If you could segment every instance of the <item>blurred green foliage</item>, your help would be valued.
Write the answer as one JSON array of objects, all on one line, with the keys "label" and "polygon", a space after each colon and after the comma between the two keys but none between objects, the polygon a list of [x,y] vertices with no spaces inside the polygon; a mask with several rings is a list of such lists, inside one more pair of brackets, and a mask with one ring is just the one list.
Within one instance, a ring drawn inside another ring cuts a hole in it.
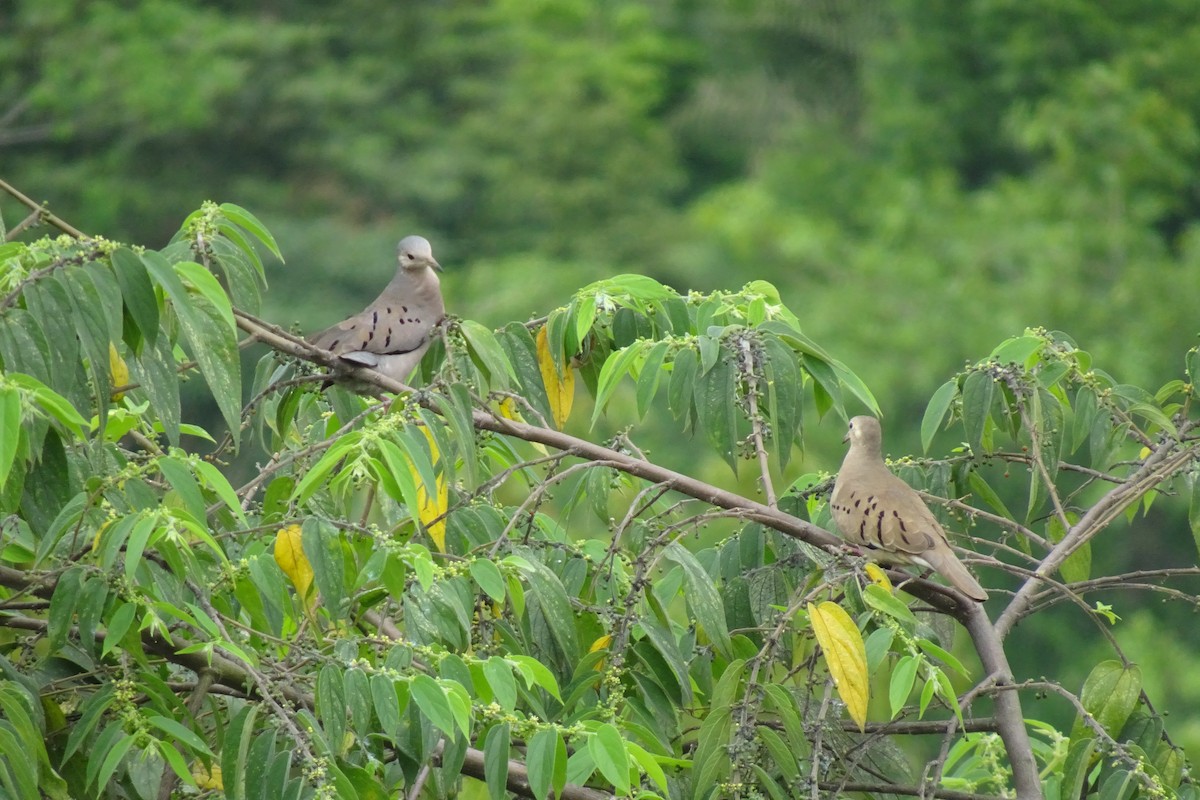
[{"label": "blurred green foliage", "polygon": [[[131,240],[163,240],[201,199],[231,200],[259,210],[286,244],[287,279],[277,280],[267,307],[305,323],[354,305],[388,274],[389,243],[411,230],[428,235],[451,268],[451,304],[497,322],[561,302],[564,287],[626,270],[652,274],[683,289],[729,287],[760,277],[778,284],[818,340],[833,341],[893,410],[910,414],[950,370],[1027,325],[1063,328],[1135,382],[1163,380],[1177,370],[1174,354],[1190,345],[1200,293],[1197,237],[1200,85],[1190,67],[1200,43],[1200,26],[1191,3],[1062,2],[880,3],[513,2],[422,4],[278,2],[255,6],[161,0],[118,4],[23,0],[0,12],[0,158],[6,177],[52,201],[54,210],[86,228]],[[361,249],[321,247],[351,230]],[[312,280],[329,292],[315,302]]]}]

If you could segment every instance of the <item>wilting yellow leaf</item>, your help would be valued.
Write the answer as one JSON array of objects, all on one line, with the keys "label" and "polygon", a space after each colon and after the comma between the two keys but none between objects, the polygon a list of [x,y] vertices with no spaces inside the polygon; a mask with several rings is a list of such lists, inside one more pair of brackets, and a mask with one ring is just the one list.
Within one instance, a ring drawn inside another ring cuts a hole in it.
[{"label": "wilting yellow leaf", "polygon": [[280,529],[277,535],[274,550],[274,557],[280,568],[293,584],[306,607],[311,607],[315,601],[315,597],[308,596],[313,582],[313,569],[302,548],[301,541],[301,529],[299,525],[290,525]]},{"label": "wilting yellow leaf", "polygon": [[205,767],[202,762],[197,761],[193,764],[192,771],[192,775],[196,782],[198,788],[205,790],[216,790],[220,791],[224,789],[222,770],[220,766],[216,764],[212,765],[211,770]]},{"label": "wilting yellow leaf", "polygon": [[575,379],[574,371],[569,364],[563,364],[563,373],[560,373],[549,350],[546,327],[544,325],[538,332],[536,339],[537,357],[554,422],[558,429],[562,429],[570,415],[573,403]]},{"label": "wilting yellow leaf", "polygon": [[[124,386],[128,384],[130,375],[128,365],[120,355],[115,345],[110,340],[109,347],[109,356],[111,380],[114,387]],[[112,395],[112,400],[121,400],[124,396],[124,392],[119,392]]]},{"label": "wilting yellow leaf", "polygon": [[[593,653],[609,647],[612,642],[612,635],[605,634],[596,639],[589,648],[589,653]],[[594,667],[594,671],[602,671],[605,665],[606,659],[601,659]]]},{"label": "wilting yellow leaf", "polygon": [[[435,491],[431,497],[415,466],[410,462],[410,470],[413,481],[417,486],[420,521],[426,528],[438,552],[445,552],[445,521],[444,516],[448,507],[448,489],[443,472],[437,474]],[[432,462],[436,470],[439,458],[439,452],[432,434],[427,427],[421,427],[429,443]]]},{"label": "wilting yellow leaf", "polygon": [[868,577],[872,582],[881,586],[889,593],[893,593],[893,587],[884,569],[878,565],[872,562],[868,562],[865,566],[865,570]]},{"label": "wilting yellow leaf", "polygon": [[807,610],[818,642],[824,654],[826,663],[839,694],[852,718],[861,730],[865,730],[869,690],[865,645],[860,632],[851,617],[836,603],[826,601],[818,605],[808,604]]},{"label": "wilting yellow leaf", "polygon": [[498,401],[497,407],[501,416],[507,419],[521,421],[521,416],[516,409],[513,397],[505,397]]}]

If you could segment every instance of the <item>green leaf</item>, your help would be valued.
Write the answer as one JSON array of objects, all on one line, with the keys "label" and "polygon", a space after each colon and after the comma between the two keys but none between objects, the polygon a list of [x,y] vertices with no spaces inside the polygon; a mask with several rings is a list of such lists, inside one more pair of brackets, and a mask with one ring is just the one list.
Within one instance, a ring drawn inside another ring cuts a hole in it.
[{"label": "green leaf", "polygon": [[733,658],[732,644],[727,627],[723,603],[712,579],[692,554],[678,543],[673,541],[663,550],[663,555],[680,566],[684,575],[685,598],[697,621],[720,654],[726,658]]},{"label": "green leaf", "polygon": [[335,665],[327,664],[318,671],[315,695],[315,710],[330,749],[336,754],[340,754],[346,730],[346,717],[347,707],[341,671]]},{"label": "green leaf", "polygon": [[915,684],[916,674],[919,663],[917,659],[910,655],[905,655],[898,660],[892,670],[889,686],[890,719],[894,719],[902,711]]},{"label": "green leaf", "polygon": [[158,338],[155,348],[147,347],[138,355],[127,362],[133,378],[141,386],[137,391],[144,394],[149,403],[151,412],[157,419],[169,442],[178,447],[181,427],[180,381],[176,371],[176,365],[172,347],[166,336]]},{"label": "green leaf", "polygon": [[801,429],[802,407],[802,378],[795,353],[775,336],[763,336],[763,343],[766,359],[764,373],[767,383],[768,407],[772,424],[772,434],[780,469],[785,470],[791,457],[791,451]]},{"label": "green leaf", "polygon": [[369,730],[371,725],[372,696],[370,691],[369,680],[365,672],[357,668],[348,668],[343,675],[343,688],[347,706],[350,711],[351,722],[354,730],[361,731]]},{"label": "green leaf", "polygon": [[605,779],[613,785],[619,794],[628,794],[630,790],[629,775],[630,763],[623,739],[617,729],[609,723],[602,723],[588,739],[588,749],[596,766]]},{"label": "green leaf", "polygon": [[253,235],[277,257],[280,261],[284,260],[275,239],[268,230],[252,213],[237,205],[230,203],[222,203],[219,207],[226,218]]},{"label": "green leaf", "polygon": [[[25,746],[10,729],[0,726],[0,755],[5,756],[0,761],[0,776],[9,789],[9,795],[15,797],[35,798],[40,797],[36,772]],[[7,780],[10,773],[16,783],[11,783]]]},{"label": "green leaf", "polygon": [[1140,782],[1139,778],[1131,771],[1124,769],[1116,769],[1103,780],[1096,800],[1130,800],[1135,794]]},{"label": "green leaf", "polygon": [[759,725],[757,731],[758,737],[770,752],[773,765],[779,769],[786,781],[790,783],[798,779],[800,775],[798,764],[797,754],[790,748],[781,735],[772,728],[765,725]]},{"label": "green leaf", "polygon": [[695,349],[685,348],[676,353],[672,362],[671,378],[668,390],[668,406],[672,414],[676,419],[684,422],[685,430],[689,425],[694,406],[694,392],[695,380],[699,365],[698,353]]},{"label": "green leaf", "polygon": [[491,656],[483,665],[483,672],[499,706],[506,711],[512,712],[515,708],[517,700],[517,688],[511,667],[508,662],[498,656]]},{"label": "green leaf", "polygon": [[216,402],[230,430],[240,431],[241,391],[241,373],[236,336],[220,309],[202,296],[189,293],[176,271],[159,252],[146,251],[141,257],[151,276],[164,290],[176,313],[182,330],[190,345],[192,355],[198,363]]},{"label": "green leaf", "polygon": [[217,495],[225,505],[234,515],[240,524],[246,525],[247,521],[239,500],[235,491],[224,475],[212,464],[202,459],[197,459],[193,464],[194,468],[205,485]]},{"label": "green leaf", "polygon": [[506,582],[498,567],[490,559],[480,557],[471,561],[469,565],[470,574],[480,588],[493,600],[502,603],[506,596]]},{"label": "green leaf", "polygon": [[302,548],[312,567],[315,584],[320,592],[323,605],[330,615],[336,618],[340,617],[347,599],[345,580],[345,563],[340,533],[329,524],[315,518],[310,518],[305,520],[302,526]]},{"label": "green leaf", "polygon": [[737,383],[739,376],[736,366],[727,358],[718,358],[712,368],[699,377],[695,384],[695,404],[699,423],[710,443],[736,474],[738,463],[738,454],[734,451],[737,438]]},{"label": "green leaf", "polygon": [[1012,515],[998,494],[983,478],[977,471],[973,470],[968,475],[968,484],[977,495],[1003,517],[1013,519]]},{"label": "green leaf", "polygon": [[1070,449],[1070,453],[1075,453],[1083,443],[1089,439],[1098,410],[1098,403],[1096,395],[1093,389],[1087,386],[1082,386],[1077,393],[1075,400]]},{"label": "green leaf", "polygon": [[[292,492],[292,500],[300,505],[308,501],[332,471],[350,451],[359,447],[361,437],[356,431],[343,436],[327,450],[317,462],[306,470],[303,477]],[[413,502],[415,503],[416,494],[414,486],[413,493]],[[403,472],[407,475],[407,468]]]},{"label": "green leaf", "polygon": [[412,677],[410,681],[410,693],[418,708],[431,723],[449,737],[456,736],[455,719],[445,692],[442,687],[435,679],[423,674],[419,674]]},{"label": "green leaf", "polygon": [[926,639],[922,638],[918,638],[916,642],[919,648],[928,655],[938,659],[944,664],[964,677],[969,676],[969,673],[963,664],[953,655],[941,647]]},{"label": "green leaf", "polygon": [[244,790],[250,781],[250,776],[262,769],[262,765],[249,762],[249,752],[255,739],[254,728],[259,709],[258,704],[246,704],[227,725],[221,753],[220,763],[226,795],[231,800],[259,800]]},{"label": "green leaf", "polygon": [[490,729],[485,739],[484,750],[484,757],[486,782],[491,800],[504,800],[508,797],[507,786],[509,767],[510,733],[508,724],[497,724]]},{"label": "green leaf", "polygon": [[177,457],[164,457],[157,460],[156,464],[166,480],[178,494],[188,512],[198,521],[206,519],[206,506],[202,492],[190,468],[189,464]]},{"label": "green leaf", "polygon": [[863,599],[867,605],[912,627],[916,626],[918,622],[916,617],[910,608],[893,594],[883,587],[875,583],[871,583],[865,587],[862,593]]},{"label": "green leaf", "polygon": [[517,667],[526,683],[527,687],[537,686],[543,689],[556,699],[562,702],[559,686],[550,669],[534,657],[517,654],[510,654],[506,658]]},{"label": "green leaf", "polygon": [[264,271],[262,267],[261,259],[248,257],[242,247],[233,242],[242,241],[253,253],[253,248],[236,227],[226,224],[217,226],[221,235],[211,239],[212,258],[210,262],[220,268],[224,275],[229,297],[233,305],[252,314],[258,314],[261,307],[261,288],[265,283]]},{"label": "green leaf", "polygon": [[21,421],[21,394],[16,388],[7,387],[0,389],[0,488],[6,483],[22,438]]},{"label": "green leaf", "polygon": [[731,730],[731,709],[728,705],[715,706],[700,725],[694,759],[693,776],[694,786],[692,796],[696,798],[708,797],[711,789],[730,772],[731,761],[728,755]]},{"label": "green leaf", "polygon": [[[1136,665],[1124,666],[1120,661],[1111,660],[1098,663],[1084,682],[1080,695],[1080,700],[1084,708],[1109,735],[1116,738],[1138,702],[1142,685],[1140,669]],[[1090,731],[1081,718],[1077,718],[1070,738],[1079,739]]]},{"label": "green leaf", "polygon": [[1023,368],[1027,369],[1032,365],[1030,361],[1031,357],[1038,353],[1045,343],[1040,336],[1022,336],[1007,339],[995,348],[988,358],[1002,364],[1014,363]]},{"label": "green leaf", "polygon": [[189,261],[182,261],[173,265],[176,273],[197,292],[206,299],[228,325],[231,330],[236,330],[236,326],[229,297],[215,276],[205,267],[197,263]]},{"label": "green leaf", "polygon": [[623,377],[631,370],[645,348],[647,342],[635,342],[627,347],[611,354],[602,366],[597,383],[596,399],[591,423],[593,427],[605,409],[612,394]]},{"label": "green leaf", "polygon": [[933,438],[941,427],[947,413],[958,391],[957,381],[952,379],[946,382],[935,391],[928,404],[921,423],[920,433],[923,452],[927,454]]},{"label": "green leaf", "polygon": [[1080,739],[1072,739],[1063,768],[1060,797],[1067,798],[1076,798],[1081,797],[1084,784],[1093,765],[1092,757],[1095,749],[1095,739],[1091,735]]},{"label": "green leaf", "polygon": [[370,687],[372,699],[372,703],[382,731],[391,739],[395,739],[399,734],[401,722],[399,703],[394,682],[389,678],[381,674],[375,674],[370,677]]},{"label": "green leaf", "polygon": [[145,265],[129,248],[121,247],[113,252],[110,259],[117,282],[120,288],[125,309],[148,346],[153,348],[157,341],[160,323],[158,302]]},{"label": "green leaf", "polygon": [[153,726],[190,747],[194,752],[210,756],[214,755],[202,738],[193,731],[175,720],[159,715],[152,715],[146,719]]},{"label": "green leaf", "polygon": [[545,728],[538,731],[528,742],[526,753],[526,764],[530,789],[533,797],[544,798],[548,795],[554,775],[561,736],[557,730],[550,728]]},{"label": "green leaf", "polygon": [[540,416],[544,426],[553,428],[554,420],[537,355],[537,347],[534,339],[524,324],[512,322],[504,327],[498,339],[515,371],[521,390],[521,396],[530,403]]},{"label": "green leaf", "polygon": [[575,662],[580,654],[574,614],[566,591],[558,575],[538,561],[534,560],[531,553],[529,559],[521,569],[530,578],[526,601],[536,599],[550,629],[551,634],[568,662]]},{"label": "green leaf", "polygon": [[136,604],[131,602],[120,602],[118,608],[111,616],[101,650],[101,657],[105,656],[117,646],[125,636],[134,620],[138,608]]},{"label": "green leaf", "polygon": [[[135,737],[123,734],[108,751],[95,777],[97,788],[103,790],[107,788],[108,782],[119,765],[121,760],[136,741]],[[98,755],[93,752],[93,760]]]},{"label": "green leaf", "polygon": [[129,535],[126,545],[124,559],[124,571],[127,578],[133,581],[137,568],[141,565],[143,554],[158,526],[158,520],[154,515],[140,517],[137,521]]},{"label": "green leaf", "polygon": [[492,388],[502,388],[507,386],[507,379],[518,381],[517,375],[492,331],[479,323],[471,320],[463,320],[459,326],[469,351],[476,363],[486,372],[489,384]]},{"label": "green leaf", "polygon": [[994,382],[990,374],[985,371],[973,371],[966,376],[962,391],[962,416],[968,442],[976,456],[983,453],[983,435],[990,411],[994,390]]},{"label": "green leaf", "polygon": [[86,407],[88,396],[80,354],[80,342],[76,333],[74,312],[69,295],[64,283],[52,275],[28,287],[24,293],[27,310],[43,329],[47,342],[46,365],[50,374],[51,384],[72,397],[79,406]]},{"label": "green leaf", "polygon": [[636,397],[637,401],[637,411],[639,419],[644,419],[652,400],[657,392],[663,372],[662,366],[670,344],[665,341],[660,341],[651,348],[638,368],[637,387]]},{"label": "green leaf", "polygon": [[63,271],[63,278],[68,289],[78,336],[88,361],[88,371],[92,378],[96,408],[101,429],[106,423],[112,385],[109,361],[109,345],[116,337],[110,337],[110,327],[102,294],[97,288],[89,271],[84,268],[71,268]]},{"label": "green leaf", "polygon": [[58,580],[51,598],[48,615],[47,640],[47,657],[57,654],[68,638],[72,620],[81,590],[83,570],[80,566],[72,566]]},{"label": "green leaf", "polygon": [[72,726],[62,758],[65,763],[84,743],[90,736],[113,700],[115,689],[115,684],[103,685],[89,698],[82,704],[78,721]]}]

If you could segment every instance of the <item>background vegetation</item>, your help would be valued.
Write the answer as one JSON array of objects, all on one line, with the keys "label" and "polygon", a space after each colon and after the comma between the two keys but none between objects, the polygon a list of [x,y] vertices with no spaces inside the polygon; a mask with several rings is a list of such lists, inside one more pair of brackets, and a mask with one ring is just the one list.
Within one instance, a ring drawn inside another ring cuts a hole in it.
[{"label": "background vegetation", "polygon": [[[628,271],[650,275],[682,290],[734,289],[757,277],[773,282],[807,334],[836,352],[881,398],[892,452],[917,452],[920,414],[937,386],[1029,325],[1065,331],[1121,382],[1154,389],[1181,373],[1184,352],[1194,343],[1200,296],[1197,226],[1200,87],[1191,68],[1200,34],[1191,3],[680,3],[270,4],[261,8],[163,1],[134,3],[16,2],[0,10],[0,166],[4,176],[88,233],[160,247],[207,197],[252,208],[276,234],[287,264],[269,263],[263,316],[312,331],[362,304],[387,277],[393,240],[410,231],[426,235],[450,273],[445,280],[451,311],[493,325],[547,312],[591,280]],[[1110,598],[1122,618],[1113,634],[1137,654],[1148,686],[1185,717],[1200,707],[1200,683],[1178,665],[1196,660],[1191,642],[1161,640],[1176,610],[1123,593]],[[1156,505],[1093,555],[1106,574],[1196,560],[1184,510]],[[1017,674],[1052,672],[1077,687],[1096,660],[1091,636],[1048,619],[1025,622],[1029,646],[1012,655]],[[837,466],[841,424],[809,424],[788,477]],[[671,434],[650,434],[652,447],[669,465],[695,464],[704,447]],[[1182,719],[1172,733],[1190,746],[1200,745],[1200,726]],[[709,456],[691,471],[729,482],[718,458]],[[0,205],[9,224],[25,215],[9,201]]]}]

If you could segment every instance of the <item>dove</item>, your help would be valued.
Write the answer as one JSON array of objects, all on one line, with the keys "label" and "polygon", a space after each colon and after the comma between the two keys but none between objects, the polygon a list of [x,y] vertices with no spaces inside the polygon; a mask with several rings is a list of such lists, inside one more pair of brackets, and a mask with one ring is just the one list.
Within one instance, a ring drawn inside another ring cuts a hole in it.
[{"label": "dove", "polygon": [[314,346],[331,351],[349,366],[371,368],[399,382],[405,383],[430,345],[433,329],[446,315],[437,272],[442,269],[433,256],[430,243],[422,236],[410,235],[398,243],[398,268],[395,275],[379,296],[362,312],[312,336],[309,340]]},{"label": "dove", "polygon": [[883,459],[881,447],[882,433],[878,420],[868,416],[858,416],[850,420],[848,432],[844,440],[851,444],[836,479],[829,504],[835,523],[845,539],[873,551],[878,560],[898,564],[913,564],[935,570],[966,596],[981,603],[987,599],[987,593],[956,556],[950,546],[944,530],[916,491],[889,471]]}]

